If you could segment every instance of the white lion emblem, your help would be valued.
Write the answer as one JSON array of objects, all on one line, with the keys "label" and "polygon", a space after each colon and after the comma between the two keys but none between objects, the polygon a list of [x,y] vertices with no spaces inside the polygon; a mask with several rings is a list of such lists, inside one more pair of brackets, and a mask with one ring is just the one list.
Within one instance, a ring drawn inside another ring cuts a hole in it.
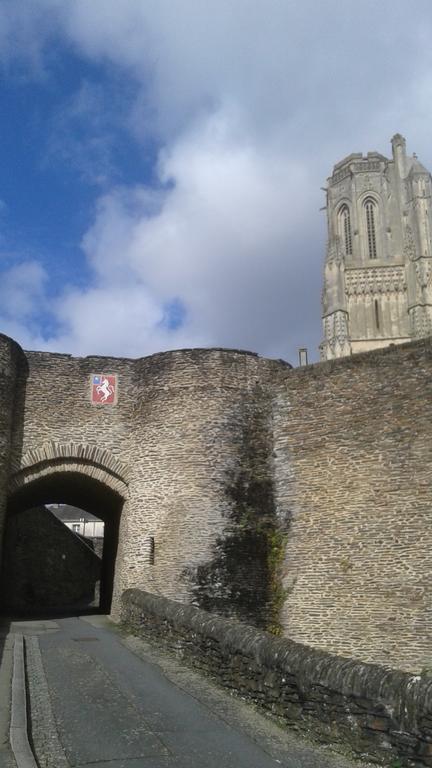
[{"label": "white lion emblem", "polygon": [[106,378],[102,377],[102,383],[96,387],[97,394],[102,396],[100,402],[103,403],[112,395],[114,394],[114,387],[110,384]]}]

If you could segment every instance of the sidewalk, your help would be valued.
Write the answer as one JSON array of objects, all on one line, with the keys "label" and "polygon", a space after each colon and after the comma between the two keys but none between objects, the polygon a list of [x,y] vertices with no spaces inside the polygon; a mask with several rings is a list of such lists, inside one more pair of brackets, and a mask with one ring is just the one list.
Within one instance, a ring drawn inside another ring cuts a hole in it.
[{"label": "sidewalk", "polygon": [[11,699],[11,685],[13,654],[13,637],[9,633],[9,622],[5,620],[0,622],[0,766],[6,768],[15,768],[16,765],[11,752],[9,740],[10,711]]}]

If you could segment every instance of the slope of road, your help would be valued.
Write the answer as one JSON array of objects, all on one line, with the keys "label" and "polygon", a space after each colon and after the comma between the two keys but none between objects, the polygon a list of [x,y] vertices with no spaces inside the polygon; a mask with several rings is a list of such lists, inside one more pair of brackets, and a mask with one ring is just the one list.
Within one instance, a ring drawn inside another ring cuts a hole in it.
[{"label": "slope of road", "polygon": [[31,736],[40,768],[186,768],[347,768],[363,768],[365,764],[332,754],[325,748],[308,744],[284,730],[253,708],[216,687],[208,680],[137,638],[125,637],[104,617],[64,618],[45,623],[23,622],[12,624],[11,630],[25,635],[30,693]]}]

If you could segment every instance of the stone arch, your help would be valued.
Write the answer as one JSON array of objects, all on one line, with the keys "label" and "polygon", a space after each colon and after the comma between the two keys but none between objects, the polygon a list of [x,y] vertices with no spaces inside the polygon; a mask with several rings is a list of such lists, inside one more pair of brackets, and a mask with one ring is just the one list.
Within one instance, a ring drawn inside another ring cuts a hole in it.
[{"label": "stone arch", "polygon": [[[367,189],[358,198],[358,229],[361,241],[361,247],[363,258],[366,261],[381,259],[385,256],[385,245],[383,225],[384,202],[381,195],[375,190]],[[372,222],[368,217],[368,208],[372,207]]]},{"label": "stone arch", "polygon": [[337,211],[338,229],[338,233],[344,246],[346,255],[351,257],[353,254],[353,244],[351,214],[351,204],[344,200],[339,206]]},{"label": "stone arch", "polygon": [[[96,579],[100,579],[100,597],[99,608],[106,612],[110,611],[116,573],[119,566],[120,522],[124,507],[128,500],[128,474],[126,465],[111,453],[95,445],[68,443],[47,442],[23,454],[18,466],[13,468],[9,481],[7,514],[3,547],[2,583],[9,585],[1,590],[5,596],[9,595],[4,606],[20,611],[28,608],[27,602],[42,610],[45,601],[52,609],[53,601],[60,600],[58,608],[69,610],[67,599],[73,592],[70,585],[76,583],[80,590],[84,580],[71,575],[81,555],[66,542],[64,535],[58,533],[58,524],[48,523],[43,511],[46,504],[65,503],[93,513],[106,523],[102,559]],[[59,546],[65,546],[67,555],[64,567],[58,564],[60,558],[46,558],[48,564],[41,569],[32,554],[33,549],[39,553],[45,546],[51,547],[53,552],[59,552]],[[23,557],[15,558],[15,542],[21,542]],[[25,591],[30,585],[34,594],[30,601]],[[64,604],[60,604],[62,594],[66,595]],[[86,571],[78,566],[77,574]],[[58,544],[62,536],[64,544]]]},{"label": "stone arch", "polygon": [[12,494],[39,479],[57,473],[79,473],[84,474],[102,483],[126,500],[128,493],[128,471],[126,466],[110,452],[95,445],[70,443],[47,442],[38,447],[27,452],[22,456],[19,466],[13,469],[9,484],[9,493]]}]

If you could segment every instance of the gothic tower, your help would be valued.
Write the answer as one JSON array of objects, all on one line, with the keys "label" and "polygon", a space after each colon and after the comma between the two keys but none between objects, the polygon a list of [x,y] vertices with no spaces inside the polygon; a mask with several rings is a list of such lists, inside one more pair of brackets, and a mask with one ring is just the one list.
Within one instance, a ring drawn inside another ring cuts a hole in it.
[{"label": "gothic tower", "polygon": [[415,156],[407,158],[405,140],[399,133],[392,138],[392,160],[376,152],[351,154],[335,166],[327,189],[328,243],[322,296],[324,339],[320,347],[322,359],[331,359],[354,353],[400,343],[432,334],[432,208],[431,204],[432,182],[431,175]]}]

